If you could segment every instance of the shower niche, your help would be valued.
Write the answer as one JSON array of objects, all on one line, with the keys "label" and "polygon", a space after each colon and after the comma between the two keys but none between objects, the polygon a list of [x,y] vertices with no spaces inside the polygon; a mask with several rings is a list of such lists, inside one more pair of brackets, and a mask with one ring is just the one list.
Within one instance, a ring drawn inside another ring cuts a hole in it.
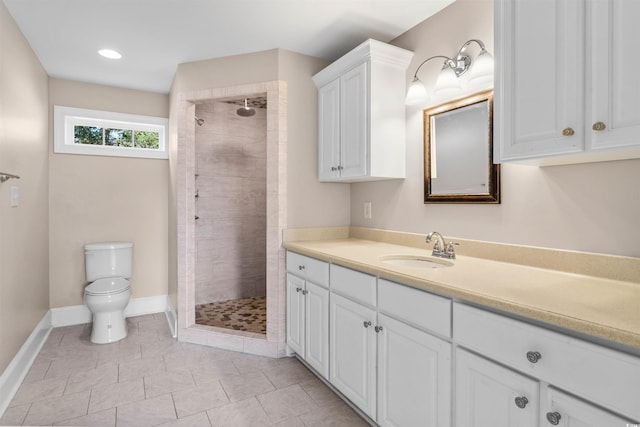
[{"label": "shower niche", "polygon": [[240,98],[208,100],[195,105],[195,165],[194,172],[195,192],[194,196],[195,210],[195,324],[256,334],[266,334],[266,311],[267,167],[267,97],[264,93]]}]

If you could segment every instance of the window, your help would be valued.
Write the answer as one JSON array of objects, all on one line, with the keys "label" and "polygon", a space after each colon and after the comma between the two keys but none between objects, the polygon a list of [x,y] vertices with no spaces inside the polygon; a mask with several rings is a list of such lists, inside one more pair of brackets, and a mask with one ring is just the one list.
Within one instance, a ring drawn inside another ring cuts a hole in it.
[{"label": "window", "polygon": [[154,117],[59,106],[54,106],[54,153],[61,153],[112,156],[167,159],[168,155],[166,138],[168,122],[166,118]]}]

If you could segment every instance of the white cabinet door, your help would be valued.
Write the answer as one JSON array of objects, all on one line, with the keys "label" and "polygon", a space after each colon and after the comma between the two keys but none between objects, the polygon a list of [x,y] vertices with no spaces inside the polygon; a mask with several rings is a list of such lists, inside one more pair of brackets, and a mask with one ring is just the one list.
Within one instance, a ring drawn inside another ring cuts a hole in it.
[{"label": "white cabinet door", "polygon": [[[592,70],[590,85],[593,91],[590,111],[587,115],[591,120],[587,125],[587,130],[590,134],[590,148],[594,150],[640,145],[640,79],[638,75],[640,60],[638,56],[630,53],[638,50],[638,40],[640,40],[640,2],[633,0],[611,0],[609,1],[592,1],[587,3],[590,7],[588,15],[591,29],[588,70]],[[604,124],[605,128],[599,131],[592,129],[597,122]]]},{"label": "white cabinet door", "polygon": [[339,78],[318,89],[318,93],[319,99],[318,103],[319,113],[319,119],[318,124],[319,128],[318,155],[318,173],[320,181],[336,181],[340,179],[340,140],[341,136],[340,119],[340,80]]},{"label": "white cabinet door", "polygon": [[286,323],[287,345],[301,357],[305,358],[305,345],[304,341],[305,337],[305,302],[303,292],[305,285],[304,280],[287,273],[287,284],[286,288],[287,296],[287,316]]},{"label": "white cabinet door", "polygon": [[586,427],[623,426],[638,425],[639,420],[633,420],[622,418],[613,414],[551,387],[547,387],[542,390],[541,421],[541,426]]},{"label": "white cabinet door", "polygon": [[455,354],[456,377],[455,390],[455,426],[460,427],[533,427],[538,425],[539,393],[539,385],[537,381],[475,355],[458,347]]},{"label": "white cabinet door", "polygon": [[375,420],[376,414],[376,334],[374,330],[376,315],[375,311],[340,296],[332,293],[330,299],[330,382],[352,402],[371,418]]},{"label": "white cabinet door", "polygon": [[340,79],[341,90],[340,95],[340,106],[342,126],[341,137],[340,159],[341,177],[345,179],[367,176],[367,131],[368,127],[367,100],[368,95],[367,86],[367,63],[363,63],[344,74]]},{"label": "white cabinet door", "polygon": [[378,414],[377,423],[381,426],[432,426],[447,427],[451,425],[450,420],[451,344],[379,313],[377,326],[382,328],[378,333]]},{"label": "white cabinet door", "polygon": [[561,154],[584,151],[584,15],[584,2],[547,0],[497,0],[495,4],[496,34],[496,65],[495,111],[498,122],[494,157],[498,160],[505,160]]},{"label": "white cabinet door", "polygon": [[305,307],[306,314],[305,339],[305,359],[307,363],[325,378],[328,378],[329,370],[329,291],[310,282],[306,282]]}]

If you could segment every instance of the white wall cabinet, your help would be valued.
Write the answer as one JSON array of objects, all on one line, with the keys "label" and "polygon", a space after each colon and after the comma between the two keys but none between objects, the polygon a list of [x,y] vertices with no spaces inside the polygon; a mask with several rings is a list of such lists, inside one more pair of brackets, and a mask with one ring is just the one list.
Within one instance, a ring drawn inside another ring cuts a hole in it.
[{"label": "white wall cabinet", "polygon": [[318,89],[318,176],[320,181],[349,182],[405,178],[405,110],[404,99],[406,84],[405,72],[413,55],[410,51],[369,39],[315,75],[313,79]]},{"label": "white wall cabinet", "polygon": [[[291,350],[299,355],[315,370],[324,377],[328,379],[329,369],[329,292],[327,288],[328,284],[328,264],[317,260],[288,252],[287,257],[287,281],[286,285],[287,307],[286,332],[287,343]],[[318,284],[311,280],[315,280]]]},{"label": "white wall cabinet", "polygon": [[495,128],[494,157],[498,162],[519,161],[543,165],[562,164],[634,158],[640,158],[640,109],[636,103],[640,93],[640,82],[635,71],[640,64],[640,59],[628,55],[640,37],[640,2],[613,0],[595,0],[558,2],[554,0],[495,0],[496,57],[495,114],[497,122]]}]

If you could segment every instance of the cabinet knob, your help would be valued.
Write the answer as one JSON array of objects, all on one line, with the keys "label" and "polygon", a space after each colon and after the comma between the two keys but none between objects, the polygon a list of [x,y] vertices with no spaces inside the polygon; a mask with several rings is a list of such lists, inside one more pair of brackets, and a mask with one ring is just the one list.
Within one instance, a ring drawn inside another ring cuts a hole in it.
[{"label": "cabinet knob", "polygon": [[305,268],[305,266],[303,265],[299,265],[298,268],[300,271],[304,270]]},{"label": "cabinet knob", "polygon": [[598,121],[599,122],[594,123],[592,127],[593,130],[596,131],[601,131],[606,129],[606,125],[602,122]]},{"label": "cabinet knob", "polygon": [[333,172],[338,171],[339,169],[339,167],[333,167],[332,165],[331,170]]},{"label": "cabinet knob", "polygon": [[523,409],[525,408],[528,403],[528,399],[526,397],[522,396],[520,397],[516,397],[515,399],[515,403],[518,408]]},{"label": "cabinet knob", "polygon": [[308,291],[306,290],[302,290],[302,294],[305,295],[309,294],[308,293]]},{"label": "cabinet knob", "polygon": [[575,134],[575,130],[574,132],[573,128],[568,127],[568,128],[563,129],[562,134],[564,136],[573,136]]},{"label": "cabinet knob", "polygon": [[541,359],[541,355],[539,352],[535,351],[528,351],[526,354],[527,360],[532,363],[536,363]]},{"label": "cabinet knob", "polygon": [[296,288],[296,292],[301,292],[302,290],[302,288],[298,288],[300,287]]},{"label": "cabinet knob", "polygon": [[340,171],[344,169],[343,166],[340,165],[336,168]]},{"label": "cabinet knob", "polygon": [[375,326],[374,329],[376,333],[378,333],[383,330],[383,327],[381,326]]},{"label": "cabinet knob", "polygon": [[561,417],[561,414],[557,412],[550,412],[546,413],[546,418],[549,423],[553,425],[558,425],[560,421]]},{"label": "cabinet knob", "polygon": [[363,324],[365,328],[367,328],[372,325],[372,322],[370,321],[364,321]]}]

